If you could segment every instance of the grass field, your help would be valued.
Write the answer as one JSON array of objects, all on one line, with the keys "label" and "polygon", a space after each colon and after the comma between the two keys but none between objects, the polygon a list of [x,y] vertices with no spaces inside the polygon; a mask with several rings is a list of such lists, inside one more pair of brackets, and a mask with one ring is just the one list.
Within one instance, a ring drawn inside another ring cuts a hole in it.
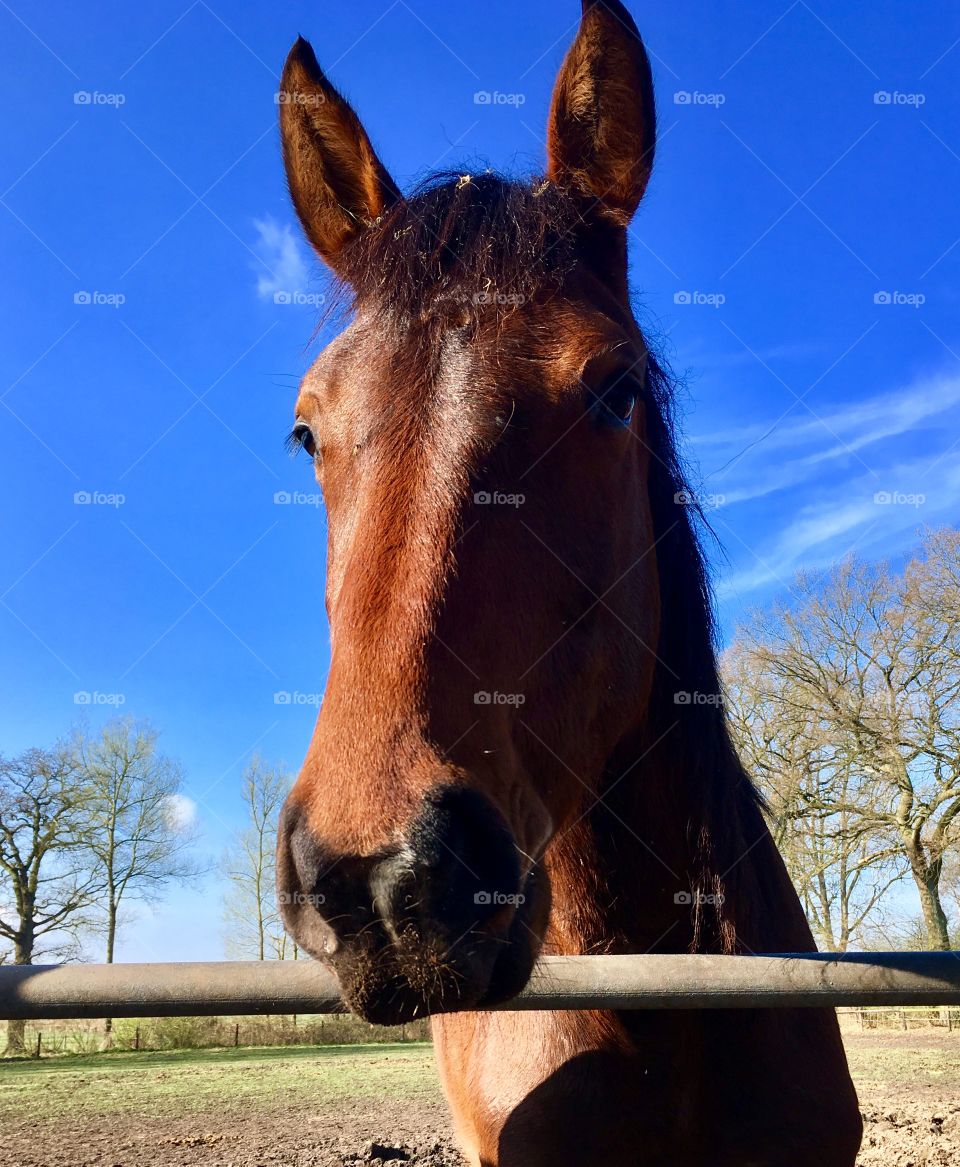
[{"label": "grass field", "polygon": [[877,1033],[860,1036],[848,1035],[846,1039],[849,1064],[855,1083],[870,1088],[881,1086],[906,1091],[927,1087],[941,1087],[960,1101],[960,1037],[942,1037],[936,1035]]},{"label": "grass field", "polygon": [[[450,1132],[429,1045],[407,1043],[395,1045],[210,1050],[152,1053],[119,1053],[0,1063],[0,1164],[21,1167],[133,1167],[140,1164],[234,1167],[268,1163],[296,1166],[342,1164],[370,1137],[417,1143],[425,1136],[447,1142]],[[888,1167],[908,1162],[918,1167],[960,1163],[960,1033],[847,1033],[848,1054],[868,1125],[861,1164]]]},{"label": "grass field", "polygon": [[92,1117],[134,1114],[156,1118],[248,1105],[261,1106],[279,1098],[287,1105],[320,1102],[330,1104],[344,1098],[373,1100],[383,1096],[409,1099],[440,1098],[429,1044],[407,1043],[395,1045],[337,1046],[258,1049],[195,1050],[149,1053],[117,1053],[0,1063],[0,1126],[28,1108],[37,1117],[61,1116],[65,1110]]}]

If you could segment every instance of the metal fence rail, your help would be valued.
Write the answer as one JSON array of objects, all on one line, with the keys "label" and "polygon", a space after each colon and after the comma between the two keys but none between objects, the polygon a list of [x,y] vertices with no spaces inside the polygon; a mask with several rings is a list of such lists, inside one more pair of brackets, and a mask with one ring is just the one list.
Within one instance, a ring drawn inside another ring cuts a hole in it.
[{"label": "metal fence rail", "polygon": [[[551,957],[541,960],[527,989],[501,1009],[688,1009],[960,1004],[960,953],[792,954],[753,956],[672,955]],[[0,967],[0,1019],[64,1019],[116,1017],[329,1013],[343,1010],[335,977],[322,966],[310,961]]]}]

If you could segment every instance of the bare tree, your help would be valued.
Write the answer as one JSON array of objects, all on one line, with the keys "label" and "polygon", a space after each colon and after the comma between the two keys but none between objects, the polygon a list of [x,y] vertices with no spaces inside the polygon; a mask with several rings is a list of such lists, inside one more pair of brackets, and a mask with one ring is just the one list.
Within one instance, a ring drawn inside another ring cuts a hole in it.
[{"label": "bare tree", "polygon": [[946,530],[926,534],[921,552],[900,572],[851,560],[823,575],[799,577],[795,588],[798,601],[793,608],[778,606],[742,637],[762,673],[781,685],[781,707],[823,725],[832,747],[852,764],[852,785],[829,790],[831,812],[845,813],[879,841],[879,848],[894,849],[915,883],[931,949],[949,949],[949,930],[940,892],[943,864],[960,837],[960,531]]},{"label": "bare tree", "polygon": [[94,868],[104,888],[103,904],[106,962],[113,963],[121,906],[127,899],[154,899],[170,880],[191,878],[199,872],[189,852],[195,839],[188,820],[192,805],[182,794],[182,774],[179,764],[158,751],[158,733],[148,723],[127,718],[110,721],[96,738],[78,734],[75,747],[90,800],[90,827],[85,841]]},{"label": "bare tree", "polygon": [[272,767],[256,755],[243,774],[243,797],[248,816],[248,825],[238,832],[223,860],[222,868],[228,880],[228,888],[224,899],[225,945],[229,954],[240,958],[273,959],[297,958],[297,949],[284,930],[276,901],[275,874],[276,840],[280,810],[292,784],[293,776],[281,768]]},{"label": "bare tree", "polygon": [[821,949],[845,951],[855,939],[861,943],[868,925],[874,926],[885,893],[902,875],[896,864],[896,852],[848,809],[858,796],[856,788],[860,779],[856,763],[830,740],[829,727],[795,696],[790,699],[783,680],[765,671],[752,652],[737,644],[724,658],[728,718],[743,762],[757,782],[766,800],[773,832]]},{"label": "bare tree", "polygon": [[[73,750],[60,744],[52,749],[31,749],[14,758],[0,758],[0,936],[10,945],[14,964],[32,964],[37,955],[67,956],[76,950],[76,933],[89,923],[93,900],[99,885],[87,862],[85,846],[90,822],[90,796]],[[22,1054],[24,1045],[24,1022],[9,1021],[6,1053]]]}]

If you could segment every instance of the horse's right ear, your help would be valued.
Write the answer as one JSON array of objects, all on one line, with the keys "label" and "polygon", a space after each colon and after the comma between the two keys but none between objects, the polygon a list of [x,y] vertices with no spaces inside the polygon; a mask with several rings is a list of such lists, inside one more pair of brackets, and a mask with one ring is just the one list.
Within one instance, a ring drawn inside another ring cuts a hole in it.
[{"label": "horse's right ear", "polygon": [[341,252],[362,230],[377,220],[401,195],[377,156],[356,113],[323,74],[310,44],[299,37],[287,57],[281,80],[279,99],[282,148],[289,190],[303,229],[320,256],[336,271]]}]

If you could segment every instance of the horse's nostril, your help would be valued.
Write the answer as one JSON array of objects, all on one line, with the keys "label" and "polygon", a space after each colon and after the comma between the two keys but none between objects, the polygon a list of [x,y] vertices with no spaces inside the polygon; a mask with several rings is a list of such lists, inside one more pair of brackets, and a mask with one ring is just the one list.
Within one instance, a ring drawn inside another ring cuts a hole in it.
[{"label": "horse's nostril", "polygon": [[488,920],[507,905],[518,903],[519,865],[512,833],[490,801],[478,792],[459,786],[448,786],[433,793],[410,832],[409,843],[419,877],[417,913],[451,929],[463,930]]},{"label": "horse's nostril", "polygon": [[389,854],[337,855],[315,834],[305,816],[296,806],[284,812],[280,835],[277,868],[280,905],[286,927],[305,950],[316,957],[349,960],[393,945],[408,953],[419,945],[446,950],[464,938],[508,926],[519,900],[519,861],[511,832],[491,802],[477,792],[452,784],[434,790],[409,828],[403,845]]},{"label": "horse's nostril", "polygon": [[285,927],[301,947],[314,956],[333,956],[342,945],[339,933],[350,930],[345,925],[350,924],[349,897],[341,904],[342,895],[336,873],[341,861],[320,843],[312,831],[300,807],[288,801],[281,816],[277,855],[277,882],[278,902]]},{"label": "horse's nostril", "polygon": [[409,853],[403,852],[382,860],[371,869],[369,880],[370,893],[374,911],[391,932],[396,933],[411,922],[419,898],[417,886],[417,875],[412,857]]}]

